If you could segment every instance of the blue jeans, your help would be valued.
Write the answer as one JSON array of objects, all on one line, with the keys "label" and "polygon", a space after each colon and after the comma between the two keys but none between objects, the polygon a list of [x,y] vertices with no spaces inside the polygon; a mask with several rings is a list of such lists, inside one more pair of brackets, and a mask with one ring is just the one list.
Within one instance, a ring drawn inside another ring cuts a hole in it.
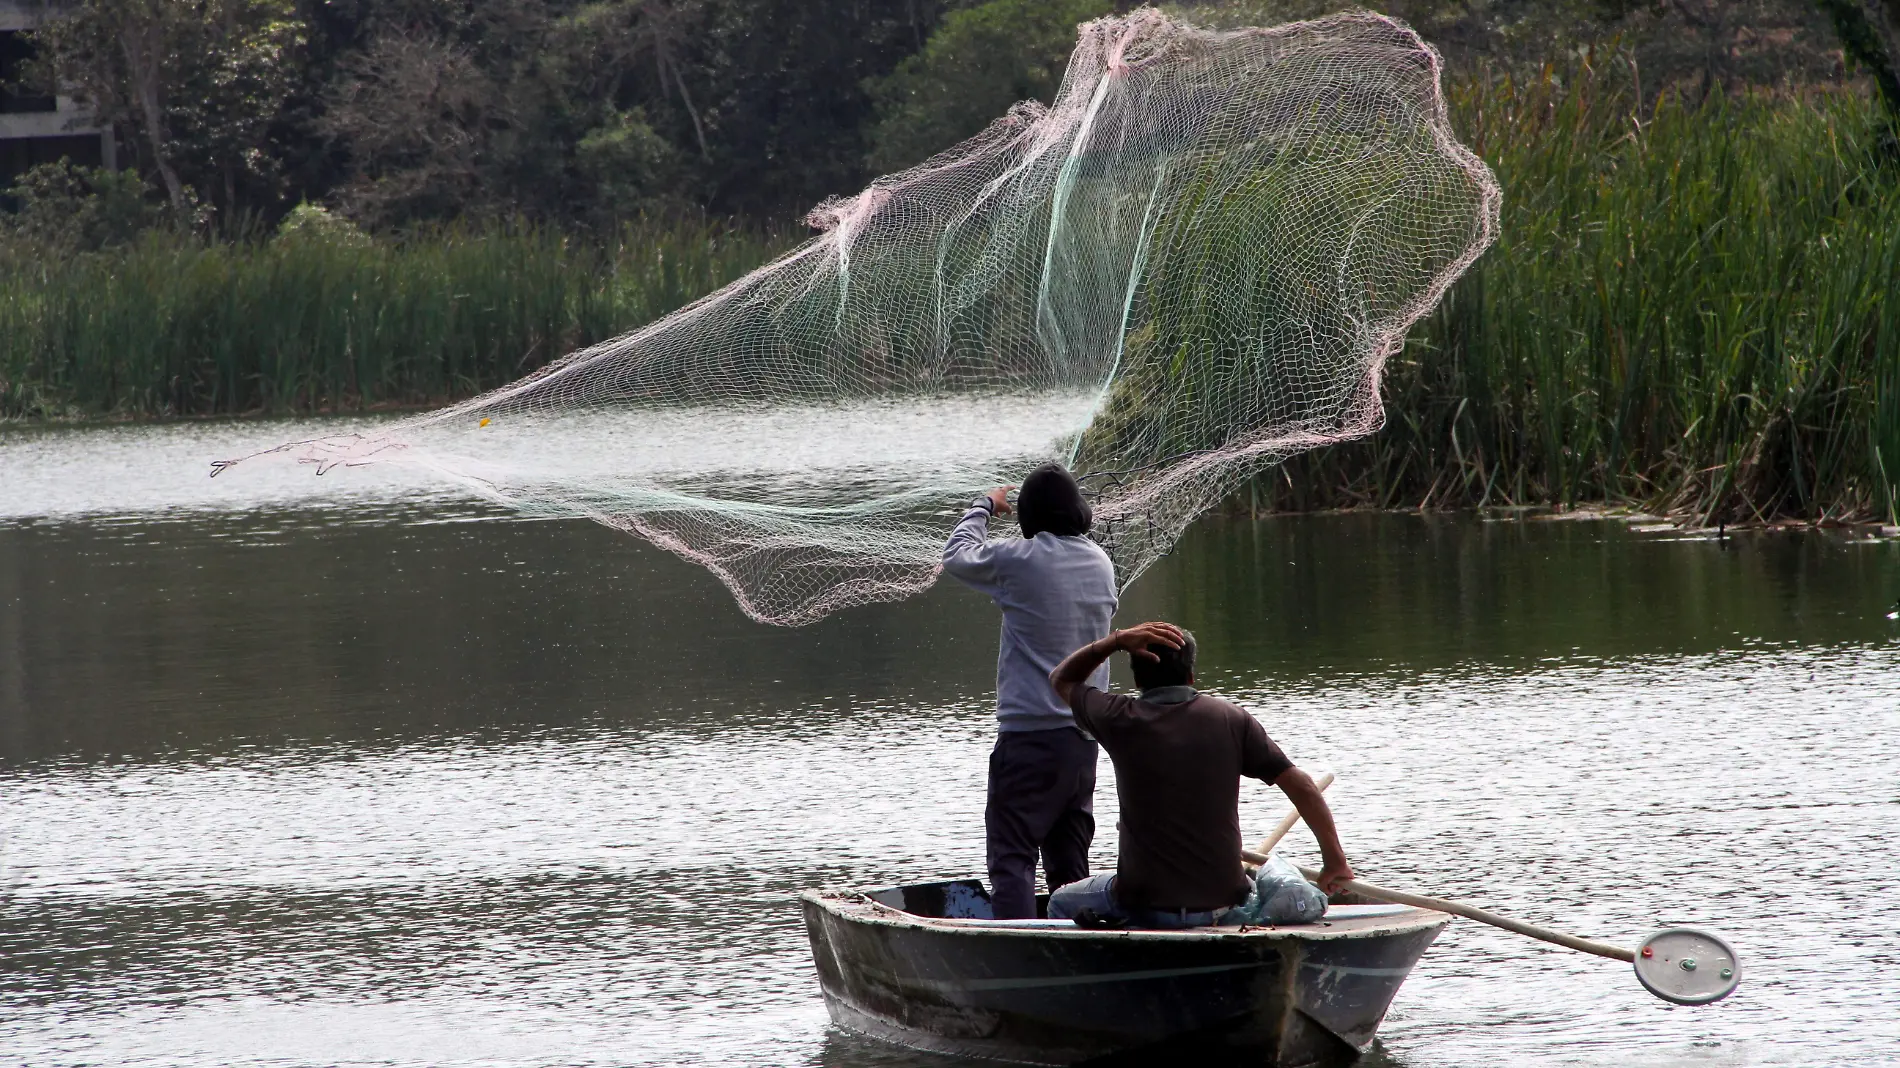
[{"label": "blue jeans", "polygon": [[1115,899],[1114,889],[1117,878],[1116,873],[1103,873],[1061,886],[1052,893],[1048,902],[1047,913],[1050,919],[1092,918],[1109,926],[1125,926],[1150,929],[1179,929],[1220,925],[1220,918],[1228,909],[1201,911],[1125,908]]}]

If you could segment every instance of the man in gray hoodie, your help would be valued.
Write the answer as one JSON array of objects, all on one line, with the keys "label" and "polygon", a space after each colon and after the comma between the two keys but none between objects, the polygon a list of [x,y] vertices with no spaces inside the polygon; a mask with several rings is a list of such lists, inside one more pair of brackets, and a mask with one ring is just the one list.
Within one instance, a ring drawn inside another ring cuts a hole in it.
[{"label": "man in gray hoodie", "polygon": [[[993,599],[1003,613],[997,672],[998,737],[990,757],[985,823],[987,861],[994,913],[999,919],[1035,917],[1034,874],[1039,852],[1048,886],[1055,888],[1088,876],[1087,854],[1094,834],[1093,801],[1098,745],[1075,725],[1074,714],[1050,689],[1049,674],[1068,654],[1108,634],[1118,600],[1113,566],[1105,552],[1087,536],[1094,517],[1073,477],[1060,464],[1048,464],[1027,475],[1017,499],[1023,538],[989,541],[988,520],[1011,509],[1003,486],[977,499],[960,520],[943,553],[943,569],[960,581]],[[1090,680],[1097,688],[1107,685],[1106,664]]]}]

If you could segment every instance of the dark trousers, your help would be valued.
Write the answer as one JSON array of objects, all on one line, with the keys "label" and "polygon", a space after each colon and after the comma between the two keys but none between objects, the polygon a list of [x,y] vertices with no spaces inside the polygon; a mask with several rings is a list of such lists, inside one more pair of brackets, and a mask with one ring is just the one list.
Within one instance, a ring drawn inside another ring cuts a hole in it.
[{"label": "dark trousers", "polygon": [[1088,876],[1088,850],[1095,832],[1092,805],[1099,745],[1074,728],[1065,728],[1000,733],[989,759],[988,793],[985,814],[988,870],[994,914],[999,919],[1035,918],[1036,912],[1034,875],[1039,851],[1050,890]]}]

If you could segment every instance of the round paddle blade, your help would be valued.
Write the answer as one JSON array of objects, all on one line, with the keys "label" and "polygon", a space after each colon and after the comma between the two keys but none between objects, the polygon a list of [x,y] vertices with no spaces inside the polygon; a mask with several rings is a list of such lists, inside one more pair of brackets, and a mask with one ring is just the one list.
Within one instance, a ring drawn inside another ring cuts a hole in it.
[{"label": "round paddle blade", "polygon": [[1735,950],[1722,938],[1709,932],[1688,928],[1670,928],[1654,933],[1638,947],[1633,966],[1639,980],[1653,995],[1676,1004],[1697,1005],[1712,1003],[1730,994],[1741,981],[1742,968]]}]

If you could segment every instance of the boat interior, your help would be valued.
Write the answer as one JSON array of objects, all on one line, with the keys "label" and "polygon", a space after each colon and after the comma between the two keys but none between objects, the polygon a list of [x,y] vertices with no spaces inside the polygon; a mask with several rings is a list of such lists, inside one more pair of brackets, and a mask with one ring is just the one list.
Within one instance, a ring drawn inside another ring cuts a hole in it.
[{"label": "boat interior", "polygon": [[[863,892],[864,897],[880,905],[922,918],[956,921],[972,926],[1022,928],[1073,928],[1072,920],[1046,918],[1048,894],[1037,895],[1038,918],[1032,919],[1002,920],[995,919],[988,890],[978,878],[967,878],[896,886]],[[1380,902],[1355,894],[1334,895],[1323,918],[1328,921],[1389,915],[1410,911],[1408,907]]]}]

